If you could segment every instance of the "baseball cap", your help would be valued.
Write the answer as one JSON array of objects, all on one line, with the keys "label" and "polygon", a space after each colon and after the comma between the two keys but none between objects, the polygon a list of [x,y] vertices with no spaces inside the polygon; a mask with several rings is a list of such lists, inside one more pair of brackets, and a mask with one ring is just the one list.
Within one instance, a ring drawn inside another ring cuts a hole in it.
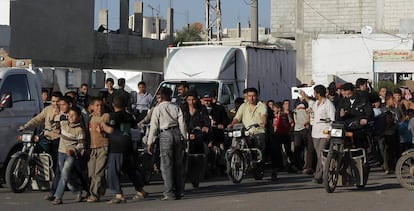
[{"label": "baseball cap", "polygon": [[203,94],[202,100],[209,101],[213,100],[212,99],[211,95],[207,94],[205,94],[204,96]]}]

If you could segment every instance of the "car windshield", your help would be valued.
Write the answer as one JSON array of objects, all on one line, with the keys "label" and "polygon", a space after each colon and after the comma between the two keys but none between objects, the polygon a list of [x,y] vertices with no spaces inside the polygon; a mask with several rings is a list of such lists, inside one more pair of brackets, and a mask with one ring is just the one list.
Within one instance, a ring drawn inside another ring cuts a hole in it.
[{"label": "car windshield", "polygon": [[[206,94],[216,93],[217,95],[218,91],[219,84],[220,83],[212,81],[214,82],[184,82],[189,85],[189,90],[194,90],[196,91],[198,96],[201,97]],[[173,92],[172,100],[174,103],[177,97],[178,93],[177,89],[179,84],[184,83],[182,82],[163,82],[161,86],[161,87],[165,87],[170,88]]]}]

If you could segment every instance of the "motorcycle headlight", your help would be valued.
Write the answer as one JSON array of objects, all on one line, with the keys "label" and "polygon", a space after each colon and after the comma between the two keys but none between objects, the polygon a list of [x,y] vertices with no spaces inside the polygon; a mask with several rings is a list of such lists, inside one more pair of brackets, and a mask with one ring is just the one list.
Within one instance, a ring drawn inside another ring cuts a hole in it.
[{"label": "motorcycle headlight", "polygon": [[232,132],[228,132],[228,137],[233,137],[233,133]]},{"label": "motorcycle headlight", "polygon": [[32,136],[32,134],[23,134],[22,137],[22,142],[31,142]]},{"label": "motorcycle headlight", "polygon": [[241,137],[242,136],[242,132],[240,131],[233,131],[233,137]]},{"label": "motorcycle headlight", "polygon": [[245,136],[249,136],[250,135],[249,131],[245,131],[244,134]]},{"label": "motorcycle headlight", "polygon": [[332,136],[330,137],[342,137],[343,133],[342,135],[342,129],[334,129],[334,127],[331,131],[330,135]]}]

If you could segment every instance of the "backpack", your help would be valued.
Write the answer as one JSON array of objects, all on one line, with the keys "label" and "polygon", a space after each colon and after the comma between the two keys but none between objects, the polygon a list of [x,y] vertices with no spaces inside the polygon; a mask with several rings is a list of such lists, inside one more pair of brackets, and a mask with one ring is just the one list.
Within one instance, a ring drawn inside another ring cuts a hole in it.
[{"label": "backpack", "polygon": [[275,117],[275,125],[276,129],[275,133],[278,134],[289,134],[291,129],[290,119],[288,115],[289,114],[283,113],[279,114],[281,115]]}]

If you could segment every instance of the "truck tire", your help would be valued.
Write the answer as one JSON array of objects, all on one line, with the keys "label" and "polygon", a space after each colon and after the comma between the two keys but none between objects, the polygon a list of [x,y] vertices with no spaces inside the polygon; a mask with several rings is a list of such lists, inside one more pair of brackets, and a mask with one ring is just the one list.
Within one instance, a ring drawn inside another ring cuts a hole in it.
[{"label": "truck tire", "polygon": [[5,177],[6,181],[6,184],[10,190],[11,190],[15,193],[20,193],[25,191],[29,184],[30,176],[30,166],[27,157],[23,156],[18,156],[20,157],[12,157],[9,162],[7,166]]},{"label": "truck tire", "polygon": [[323,174],[323,184],[326,191],[326,192],[331,193],[335,190],[338,181],[340,164],[339,165],[338,158],[339,154],[336,151],[328,153],[325,163]]}]

